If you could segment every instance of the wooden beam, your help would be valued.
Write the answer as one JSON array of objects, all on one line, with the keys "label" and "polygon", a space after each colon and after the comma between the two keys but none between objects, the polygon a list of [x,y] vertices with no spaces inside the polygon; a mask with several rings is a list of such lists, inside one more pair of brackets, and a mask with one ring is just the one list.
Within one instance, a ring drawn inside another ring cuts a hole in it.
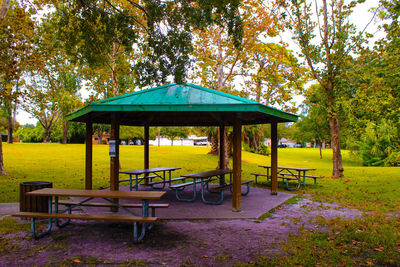
[{"label": "wooden beam", "polygon": [[[115,140],[116,144],[115,149],[115,157],[110,157],[110,190],[113,191],[118,191],[119,189],[119,126],[120,128],[119,122],[119,118],[117,113],[114,113],[110,116],[112,116],[111,121],[111,131],[110,140]],[[111,207],[111,211],[116,212],[118,211],[118,207]],[[113,199],[117,204],[118,200],[119,199]]]},{"label": "wooden beam", "polygon": [[241,121],[237,120],[234,122],[233,129],[233,184],[232,207],[232,211],[237,212],[241,211]]},{"label": "wooden beam", "polygon": [[86,121],[86,126],[85,147],[85,155],[86,153],[85,162],[85,189],[87,190],[91,190],[92,188],[92,163],[93,155],[92,157],[93,152],[92,145],[93,125],[91,121],[87,122]]},{"label": "wooden beam", "polygon": [[272,122],[271,125],[271,195],[277,195],[278,180],[277,175],[278,174],[277,169],[278,164],[277,157],[278,136],[277,129],[277,122]]},{"label": "wooden beam", "polygon": [[[149,167],[149,125],[145,125],[144,128],[144,169],[148,169]],[[147,177],[145,180],[146,185],[147,183],[148,185],[149,180]]]},{"label": "wooden beam", "polygon": [[[225,163],[224,150],[225,152],[225,137],[224,139],[225,133],[225,128],[223,124],[220,124],[219,129],[219,169],[224,169]],[[220,185],[223,185],[224,183],[224,179],[225,175],[222,175],[220,178]]]}]

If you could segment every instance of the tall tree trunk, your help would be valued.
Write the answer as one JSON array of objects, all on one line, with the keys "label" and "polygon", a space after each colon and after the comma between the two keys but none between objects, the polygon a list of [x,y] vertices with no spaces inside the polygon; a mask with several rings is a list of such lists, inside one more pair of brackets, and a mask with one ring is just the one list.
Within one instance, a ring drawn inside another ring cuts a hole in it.
[{"label": "tall tree trunk", "polygon": [[43,141],[43,143],[50,143],[50,141],[51,129],[47,128],[44,128]]},{"label": "tall tree trunk", "polygon": [[[12,113],[10,112],[9,116],[7,117],[8,131],[7,142],[10,144],[14,143],[13,142],[13,124]],[[11,111],[11,107],[10,110]]]},{"label": "tall tree trunk", "polygon": [[322,159],[322,143],[323,142],[319,141],[319,149],[320,155],[320,159]]},{"label": "tall tree trunk", "polygon": [[158,129],[158,137],[157,135],[158,141],[158,145],[160,148],[160,140],[161,136],[160,135],[160,131],[161,127],[156,128]]},{"label": "tall tree trunk", "polygon": [[0,19],[4,19],[9,8],[10,2],[10,0],[2,0],[2,1],[0,9]]},{"label": "tall tree trunk", "polygon": [[257,78],[256,89],[256,102],[260,102],[261,101],[262,87],[262,82],[261,78]]},{"label": "tall tree trunk", "polygon": [[117,53],[119,49],[119,44],[116,42],[114,42],[113,45],[113,54],[111,58],[111,72],[112,84],[113,96],[117,96],[119,93],[119,88],[117,78],[116,62],[117,58]]},{"label": "tall tree trunk", "polygon": [[229,157],[232,157],[233,145],[233,132],[232,132],[228,135],[227,131],[225,135],[225,155],[225,160],[226,164],[225,169],[230,169],[229,162]]},{"label": "tall tree trunk", "polygon": [[63,131],[62,144],[67,144],[67,137],[68,133],[69,123],[68,121],[63,121]]},{"label": "tall tree trunk", "polygon": [[102,135],[103,137],[102,131],[99,131],[98,134],[98,144],[101,145],[102,143]]},{"label": "tall tree trunk", "polygon": [[7,175],[7,174],[4,169],[3,156],[2,143],[2,139],[0,134],[0,175]]},{"label": "tall tree trunk", "polygon": [[210,150],[209,154],[216,155],[218,154],[218,136],[214,134],[212,134],[210,142],[211,144],[211,152]]},{"label": "tall tree trunk", "polygon": [[333,171],[332,178],[338,178],[343,176],[343,171],[342,160],[340,143],[339,128],[339,124],[338,120],[337,115],[332,115],[329,119],[330,124],[332,141],[331,140],[333,155]]}]

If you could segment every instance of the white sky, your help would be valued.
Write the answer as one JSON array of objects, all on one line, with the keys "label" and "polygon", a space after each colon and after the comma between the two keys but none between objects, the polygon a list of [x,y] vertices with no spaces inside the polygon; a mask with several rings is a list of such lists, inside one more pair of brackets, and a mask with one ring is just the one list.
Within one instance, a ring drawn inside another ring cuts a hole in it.
[{"label": "white sky", "polygon": [[[369,12],[369,9],[373,7],[377,7],[379,3],[379,0],[368,0],[362,4],[357,6],[353,13],[351,17],[351,22],[355,24],[358,28],[360,30],[364,29],[371,19],[373,15],[372,12]],[[17,121],[22,125],[29,123],[35,125],[37,122],[37,120],[33,118],[26,112],[22,110],[19,110],[16,117]],[[374,21],[367,27],[367,32],[374,34],[374,41],[381,38],[385,36],[384,32],[378,30],[378,25]],[[288,39],[291,39],[284,36],[282,37],[288,40],[283,40],[289,43],[291,50],[298,51],[295,44]],[[82,97],[86,99],[89,95],[89,92],[83,87],[80,92]],[[300,104],[303,100],[303,96],[299,96],[294,99]]]}]

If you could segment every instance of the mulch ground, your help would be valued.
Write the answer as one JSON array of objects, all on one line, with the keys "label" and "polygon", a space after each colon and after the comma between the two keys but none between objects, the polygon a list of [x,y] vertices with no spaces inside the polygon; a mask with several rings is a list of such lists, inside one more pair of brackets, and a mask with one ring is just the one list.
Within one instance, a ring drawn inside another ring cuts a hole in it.
[{"label": "mulch ground", "polygon": [[271,257],[280,252],[279,243],[284,241],[290,233],[296,233],[302,225],[309,229],[324,230],[315,221],[317,215],[327,218],[341,217],[346,218],[354,218],[362,215],[361,211],[338,208],[337,205],[317,203],[304,198],[296,204],[283,204],[272,212],[269,217],[261,220],[245,220],[241,219],[233,220],[187,221],[183,220],[159,222],[141,244],[132,243],[132,230],[129,225],[80,221],[74,221],[64,229],[52,231],[51,235],[36,241],[31,239],[30,235],[25,232],[0,236],[5,247],[0,249],[0,266],[14,266],[75,265],[118,266],[122,265],[169,266],[231,266],[238,262],[247,263],[255,260],[261,255]]}]

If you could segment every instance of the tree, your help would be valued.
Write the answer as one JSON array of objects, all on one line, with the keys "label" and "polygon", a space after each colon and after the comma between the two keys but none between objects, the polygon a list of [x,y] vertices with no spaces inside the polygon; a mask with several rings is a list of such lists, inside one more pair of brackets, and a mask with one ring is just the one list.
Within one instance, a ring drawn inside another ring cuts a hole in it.
[{"label": "tree", "polygon": [[400,166],[400,137],[396,128],[393,124],[383,120],[379,124],[375,124],[372,122],[368,123],[362,138],[362,142],[360,146],[360,156],[362,157],[364,165],[371,166]]},{"label": "tree", "polygon": [[[339,98],[341,94],[346,87],[346,84],[342,83],[341,76],[347,67],[347,61],[351,58],[350,54],[355,47],[360,46],[363,40],[360,32],[358,33],[353,25],[348,22],[348,18],[357,2],[353,1],[346,5],[343,0],[322,0],[322,7],[319,6],[320,1],[294,0],[289,1],[279,1],[284,10],[282,14],[287,24],[286,25],[293,33],[294,38],[297,42],[301,50],[301,54],[305,59],[315,80],[320,84],[324,93],[324,97],[323,101],[328,104],[328,110],[332,144],[333,156],[333,170],[332,177],[337,178],[343,176],[343,171],[341,151],[339,114],[340,110],[340,105]],[[312,13],[313,4],[317,12]]]},{"label": "tree", "polygon": [[382,124],[383,119],[386,123],[383,125],[395,125],[400,132],[400,110],[398,104],[400,101],[400,68],[398,63],[400,59],[400,44],[399,39],[400,35],[399,14],[395,7],[395,3],[391,1],[381,1],[381,6],[376,10],[382,19],[388,19],[389,23],[385,23],[383,27],[386,33],[386,37],[376,42],[373,48],[366,48],[360,47],[358,53],[358,57],[351,61],[351,67],[346,72],[343,78],[346,82],[347,86],[347,91],[342,96],[342,104],[343,110],[346,115],[344,134],[347,148],[359,149],[364,139],[367,126],[372,124],[378,126]]},{"label": "tree", "polygon": [[172,75],[177,83],[181,83],[185,80],[186,70],[190,63],[189,55],[191,51],[192,33],[193,29],[201,29],[212,24],[221,24],[225,22],[230,34],[236,40],[236,44],[239,45],[242,33],[241,20],[238,8],[240,0],[230,1],[211,0],[203,1],[159,1],[147,0],[138,2],[134,1],[75,1],[55,5],[60,15],[60,37],[67,41],[68,52],[73,53],[89,62],[96,62],[107,54],[112,56],[112,52],[98,54],[97,50],[104,51],[113,51],[115,43],[123,45],[123,49],[132,49],[135,45],[140,51],[142,56],[134,62],[138,85],[142,86],[154,84],[161,84],[167,82],[167,77]]},{"label": "tree", "polygon": [[[1,92],[0,97],[1,103],[1,107],[6,113],[8,124],[8,143],[12,143],[13,131],[15,124],[15,115],[19,99],[22,94],[21,88],[25,82],[22,77],[32,63],[34,56],[33,41],[35,24],[28,12],[15,1],[10,6],[8,14],[4,19],[0,20],[0,88]],[[2,3],[6,5],[7,3]]]},{"label": "tree", "polygon": [[185,138],[188,136],[189,132],[189,128],[187,127],[162,127],[160,133],[161,131],[161,135],[168,136],[171,140],[171,146],[173,146],[173,142],[175,138],[179,137],[181,138]]},{"label": "tree", "polygon": [[[120,129],[120,139],[124,140],[137,139],[144,140],[144,129],[143,127],[127,126],[121,126]],[[157,130],[155,127],[150,127],[149,130],[149,138],[151,139],[155,138],[157,133],[156,134]]]}]

